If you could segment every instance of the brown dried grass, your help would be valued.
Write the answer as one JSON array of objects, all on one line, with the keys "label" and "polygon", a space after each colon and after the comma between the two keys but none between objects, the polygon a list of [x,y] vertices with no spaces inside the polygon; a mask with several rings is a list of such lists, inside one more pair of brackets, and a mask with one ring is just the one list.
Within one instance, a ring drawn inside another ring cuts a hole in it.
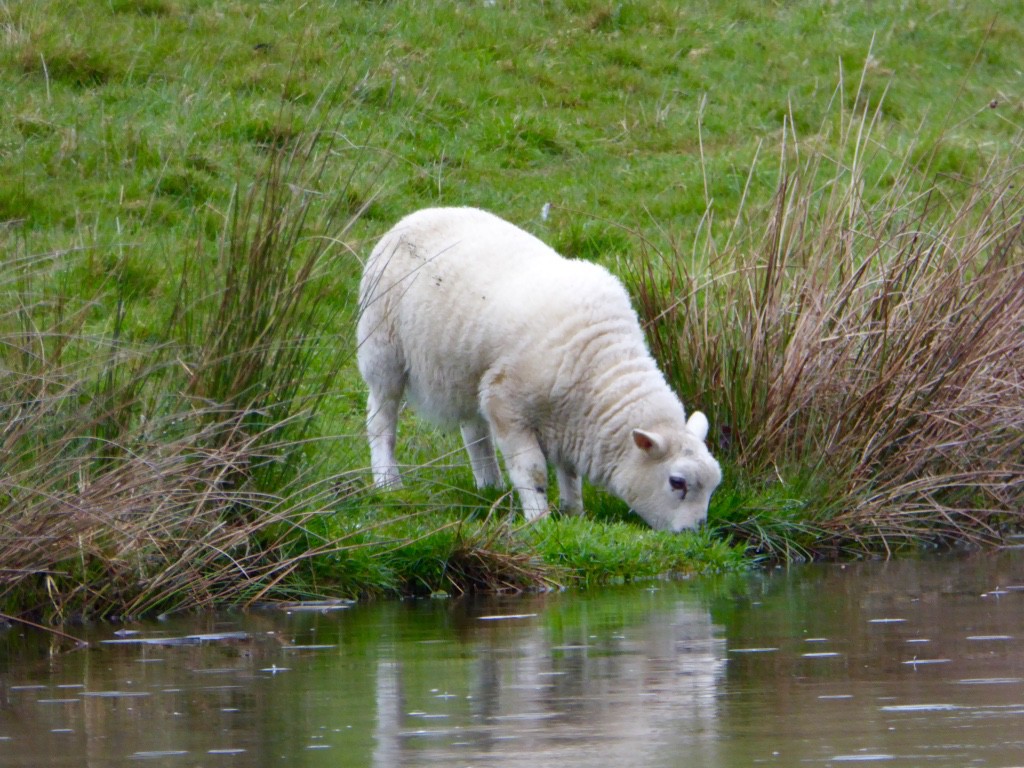
[{"label": "brown dried grass", "polygon": [[[680,249],[663,253],[649,247],[633,279],[655,354],[665,363],[685,401],[705,409],[718,429],[718,449],[731,466],[729,481],[752,489],[751,498],[729,513],[729,528],[740,535],[764,536],[766,511],[758,508],[758,493],[791,483],[815,488],[799,523],[816,531],[809,547],[818,553],[835,546],[887,551],[903,544],[954,540],[998,545],[1019,529],[1024,517],[1024,200],[1020,141],[997,156],[976,180],[930,177],[927,163],[895,155],[872,138],[875,117],[865,111],[849,117],[843,127],[845,154],[835,159],[820,151],[786,148],[773,205],[718,231],[709,220],[695,258]],[[878,167],[881,156],[889,181],[883,184],[870,177],[867,166]]]},{"label": "brown dried grass", "polygon": [[[296,554],[293,533],[323,509],[328,496],[315,482],[304,488],[296,465],[312,422],[345,354],[330,354],[327,336],[316,331],[327,320],[318,302],[332,279],[326,258],[361,212],[330,201],[347,201],[344,188],[331,198],[315,194],[330,156],[329,136],[314,133],[273,155],[263,176],[238,198],[215,260],[198,253],[186,270],[169,317],[167,339],[157,343],[126,339],[123,330],[126,306],[117,286],[99,285],[93,298],[62,292],[52,274],[72,266],[77,254],[26,255],[5,247],[5,301],[0,316],[0,599],[6,613],[36,614],[58,619],[79,615],[133,614],[254,599],[274,589],[301,563],[321,552],[345,546],[337,541],[320,542]],[[94,330],[89,320],[111,304],[117,308],[109,330]]]}]

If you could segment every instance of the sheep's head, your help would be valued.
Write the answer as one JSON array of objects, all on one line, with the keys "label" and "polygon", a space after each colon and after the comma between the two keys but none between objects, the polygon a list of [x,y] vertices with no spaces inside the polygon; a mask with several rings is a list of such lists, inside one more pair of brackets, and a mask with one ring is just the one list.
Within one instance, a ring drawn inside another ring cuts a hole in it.
[{"label": "sheep's head", "polygon": [[628,503],[634,511],[656,530],[678,531],[696,528],[706,520],[710,496],[721,481],[721,469],[704,444],[709,427],[706,415],[695,411],[686,422],[684,429],[668,433],[662,430],[633,429],[631,435],[633,444],[618,471],[616,493]]}]

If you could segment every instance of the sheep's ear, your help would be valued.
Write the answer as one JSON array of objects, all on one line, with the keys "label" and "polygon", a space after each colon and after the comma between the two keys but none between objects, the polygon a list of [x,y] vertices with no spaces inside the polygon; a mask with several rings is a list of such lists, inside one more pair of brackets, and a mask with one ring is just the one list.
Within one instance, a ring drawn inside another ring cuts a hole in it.
[{"label": "sheep's ear", "polygon": [[635,444],[638,448],[646,453],[651,459],[659,459],[663,457],[667,450],[665,439],[659,434],[638,429],[632,430],[632,437]]},{"label": "sheep's ear", "polygon": [[687,429],[698,439],[702,441],[706,439],[709,429],[709,423],[707,418],[701,411],[695,411],[689,418],[687,422]]}]

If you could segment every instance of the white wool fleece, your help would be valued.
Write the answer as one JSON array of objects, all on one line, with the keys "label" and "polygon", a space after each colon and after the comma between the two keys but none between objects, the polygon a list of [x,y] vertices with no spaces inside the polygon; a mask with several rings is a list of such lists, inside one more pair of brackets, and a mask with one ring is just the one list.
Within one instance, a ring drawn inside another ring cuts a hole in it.
[{"label": "white wool fleece", "polygon": [[395,448],[398,409],[404,395],[422,416],[439,424],[461,426],[478,486],[502,484],[493,444],[499,448],[528,520],[547,512],[547,464],[555,466],[563,511],[580,513],[582,476],[620,496],[654,528],[669,530],[697,527],[706,517],[709,497],[722,478],[720,470],[704,443],[709,424],[699,411],[687,420],[684,409],[650,356],[637,318],[623,285],[604,268],[587,262],[564,259],[538,239],[494,215],[470,207],[421,210],[403,219],[381,239],[367,262],[360,289],[358,365],[369,387],[368,431],[375,482],[383,486],[400,484]]}]

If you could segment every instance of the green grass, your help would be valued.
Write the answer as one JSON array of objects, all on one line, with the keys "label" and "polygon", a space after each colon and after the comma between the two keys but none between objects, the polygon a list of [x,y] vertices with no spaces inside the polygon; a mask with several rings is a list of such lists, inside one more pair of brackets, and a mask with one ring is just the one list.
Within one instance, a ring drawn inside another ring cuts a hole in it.
[{"label": "green grass", "polygon": [[[672,571],[737,569],[741,550],[787,559],[962,539],[995,543],[1020,523],[1021,351],[1011,332],[1019,316],[1019,198],[1008,183],[1020,173],[1022,112],[1018,58],[1024,43],[1024,9],[1014,2],[876,4],[601,2],[317,2],[298,4],[187,0],[6,1],[0,3],[0,241],[0,387],[3,416],[0,533],[7,542],[0,583],[5,609],[63,616],[161,610],[287,594],[419,593],[613,581]],[[434,204],[484,206],[538,234],[566,255],[602,261],[625,278],[641,305],[654,349],[688,405],[708,411],[726,472],[707,533],[673,538],[647,531],[612,498],[587,488],[588,520],[551,520],[529,529],[508,521],[508,499],[476,493],[456,439],[406,417],[399,448],[419,480],[400,495],[367,491],[362,388],[353,363],[354,304],[360,264],[375,238],[407,211]],[[838,397],[829,356],[796,353],[859,337],[881,317],[901,318],[895,342],[847,348]],[[831,318],[808,332],[812,296]],[[914,296],[941,296],[929,315]],[[800,387],[782,387],[802,359]],[[865,264],[863,284],[842,280]]]}]

